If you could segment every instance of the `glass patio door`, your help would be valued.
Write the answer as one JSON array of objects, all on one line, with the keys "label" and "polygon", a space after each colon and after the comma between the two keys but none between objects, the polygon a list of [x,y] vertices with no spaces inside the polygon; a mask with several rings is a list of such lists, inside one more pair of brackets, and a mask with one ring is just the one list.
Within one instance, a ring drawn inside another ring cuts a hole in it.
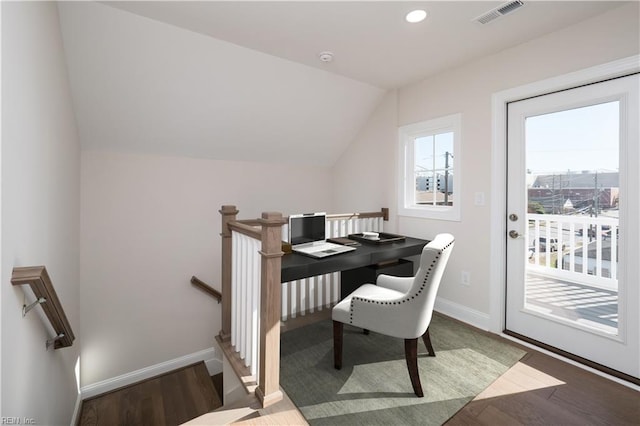
[{"label": "glass patio door", "polygon": [[640,223],[638,208],[640,195],[638,117],[638,74],[515,102],[508,104],[507,285],[506,330],[572,354],[635,378],[640,377],[639,325],[640,321],[639,257]]}]

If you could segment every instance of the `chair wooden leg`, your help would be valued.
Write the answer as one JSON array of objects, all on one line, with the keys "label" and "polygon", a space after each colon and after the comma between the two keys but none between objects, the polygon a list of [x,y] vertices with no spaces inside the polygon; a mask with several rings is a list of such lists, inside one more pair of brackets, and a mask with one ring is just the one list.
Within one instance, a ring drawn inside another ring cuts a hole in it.
[{"label": "chair wooden leg", "polygon": [[334,368],[340,370],[342,366],[342,356],[343,334],[343,323],[337,321],[333,321],[333,332],[334,354]]},{"label": "chair wooden leg", "polygon": [[427,349],[429,356],[436,356],[435,352],[431,343],[429,331],[429,327],[427,329],[423,335],[422,338]]},{"label": "chair wooden leg", "polygon": [[417,338],[413,339],[405,339],[405,356],[409,374],[413,388],[415,394],[419,397],[423,397],[423,393],[420,381],[419,374],[417,359],[417,345],[418,339]]}]

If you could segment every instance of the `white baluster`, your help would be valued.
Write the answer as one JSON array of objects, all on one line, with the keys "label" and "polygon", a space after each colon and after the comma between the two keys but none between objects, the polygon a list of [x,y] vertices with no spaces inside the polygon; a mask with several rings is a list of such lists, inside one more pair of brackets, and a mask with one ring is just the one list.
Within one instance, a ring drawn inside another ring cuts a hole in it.
[{"label": "white baluster", "polygon": [[253,335],[253,312],[254,282],[254,254],[252,241],[254,240],[248,237],[246,240],[247,244],[247,282],[246,289],[247,287],[246,300],[246,330],[245,334],[246,338],[245,349],[245,363],[248,367],[252,365]]},{"label": "white baluster", "polygon": [[610,243],[611,247],[610,258],[610,278],[617,281],[617,256],[618,234],[618,224],[612,225],[610,227]]},{"label": "white baluster", "polygon": [[340,284],[341,286],[340,277],[340,273],[331,273],[332,289],[332,297],[331,301],[333,305],[334,304],[340,299]]},{"label": "white baluster", "polygon": [[563,248],[565,244],[563,240],[564,228],[564,222],[560,220],[557,223],[557,252],[556,250],[557,258],[557,269],[563,269],[563,256],[564,252]]},{"label": "white baluster", "polygon": [[574,272],[575,272],[575,249],[574,251],[575,243],[575,223],[571,221],[569,231],[569,271]]},{"label": "white baluster", "polygon": [[306,278],[302,280],[300,280],[300,303],[299,312],[301,315],[305,315],[306,311],[308,308],[308,294],[309,280],[310,279]]},{"label": "white baluster", "polygon": [[253,240],[254,245],[253,252],[254,256],[253,269],[254,294],[253,301],[253,316],[252,327],[253,331],[252,360],[252,373],[257,377],[259,366],[259,360],[258,358],[260,342],[260,311],[261,289],[261,256],[259,253],[260,246],[259,241]]},{"label": "white baluster", "polygon": [[320,276],[316,277],[316,287],[317,291],[316,300],[315,307],[316,305],[317,310],[321,311],[323,308],[324,281],[323,276]]},{"label": "white baluster", "polygon": [[550,220],[545,220],[545,236],[546,240],[545,249],[545,264],[547,268],[551,267],[550,262],[550,258],[551,246],[550,242],[551,236],[551,224]]},{"label": "white baluster", "polygon": [[334,286],[333,281],[333,274],[325,274],[324,277],[324,282],[325,290],[326,296],[327,294],[326,301],[327,307],[331,307],[332,306]]},{"label": "white baluster", "polygon": [[293,281],[291,281],[291,298],[289,299],[291,302],[291,318],[295,318],[298,311],[298,291],[300,284],[301,283],[297,280]]},{"label": "white baluster", "polygon": [[232,346],[236,346],[237,344],[238,329],[237,329],[239,317],[238,310],[239,290],[240,282],[239,284],[240,259],[239,238],[239,234],[236,232],[232,232],[232,294],[231,309],[232,313],[231,318],[231,342]]},{"label": "white baluster", "polygon": [[583,227],[582,240],[582,272],[583,276],[588,274],[588,237],[589,231],[586,221]]},{"label": "white baluster", "polygon": [[238,302],[240,307],[239,318],[239,326],[238,347],[236,348],[240,354],[240,359],[245,359],[246,353],[245,354],[246,332],[246,302],[247,282],[246,273],[248,265],[247,264],[247,257],[246,236],[241,235],[240,246],[241,253],[240,254],[241,265],[240,276],[240,290]]},{"label": "white baluster", "polygon": [[304,287],[303,285],[304,292],[301,294],[304,294],[304,299],[301,303],[301,307],[300,311],[302,315],[305,315],[306,313],[310,308],[309,304],[310,300],[310,287],[312,279],[313,278],[308,278],[304,279]]},{"label": "white baluster", "polygon": [[311,277],[308,279],[307,294],[307,311],[310,312],[315,312],[316,294],[315,296],[316,290],[316,277]]},{"label": "white baluster", "polygon": [[288,317],[288,296],[289,282],[285,283],[283,283],[281,289],[281,321],[286,321]]},{"label": "white baluster", "polygon": [[540,221],[539,219],[535,219],[534,225],[534,230],[536,238],[536,241],[534,245],[536,254],[534,257],[534,262],[536,265],[540,265]]}]

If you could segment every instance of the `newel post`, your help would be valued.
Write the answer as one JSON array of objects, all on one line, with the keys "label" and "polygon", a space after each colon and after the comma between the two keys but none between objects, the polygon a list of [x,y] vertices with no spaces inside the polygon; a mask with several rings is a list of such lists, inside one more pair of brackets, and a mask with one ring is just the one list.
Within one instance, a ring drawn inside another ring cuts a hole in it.
[{"label": "newel post", "polygon": [[283,396],[279,386],[280,360],[280,328],[281,306],[281,258],[283,254],[281,247],[282,226],[284,222],[282,214],[275,212],[264,212],[260,220],[262,232],[261,240],[262,246],[260,253],[262,257],[261,264],[261,290],[260,313],[260,351],[258,387],[255,392],[263,407],[270,405],[281,400]]},{"label": "newel post", "polygon": [[219,211],[222,217],[221,235],[222,239],[221,268],[222,315],[222,327],[219,334],[221,339],[225,341],[229,340],[231,336],[231,321],[232,275],[232,243],[231,232],[228,226],[229,223],[236,221],[238,211],[234,205],[223,205]]}]

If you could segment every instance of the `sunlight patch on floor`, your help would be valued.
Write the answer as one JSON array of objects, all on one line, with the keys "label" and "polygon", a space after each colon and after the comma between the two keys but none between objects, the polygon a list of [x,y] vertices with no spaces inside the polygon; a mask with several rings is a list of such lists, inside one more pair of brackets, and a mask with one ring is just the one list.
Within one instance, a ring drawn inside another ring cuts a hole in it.
[{"label": "sunlight patch on floor", "polygon": [[538,370],[520,362],[518,362],[504,374],[495,381],[493,385],[476,396],[475,400],[487,399],[502,396],[563,385],[566,383]]},{"label": "sunlight patch on floor", "polygon": [[327,413],[332,413],[332,416],[339,415],[355,414],[367,412],[374,410],[381,410],[424,403],[429,402],[414,396],[410,395],[394,398],[381,393],[381,396],[368,398],[364,397],[346,400],[331,401],[299,408],[307,420],[327,417]]}]

